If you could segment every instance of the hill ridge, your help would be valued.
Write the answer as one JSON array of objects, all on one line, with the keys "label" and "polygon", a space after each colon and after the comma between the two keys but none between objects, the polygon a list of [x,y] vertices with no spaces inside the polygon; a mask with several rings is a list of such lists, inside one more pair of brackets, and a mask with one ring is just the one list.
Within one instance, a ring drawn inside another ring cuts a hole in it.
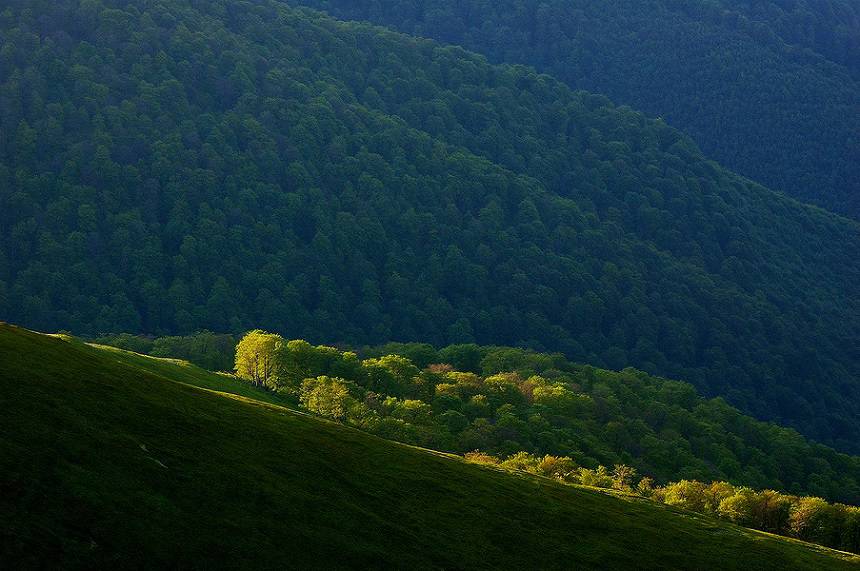
[{"label": "hill ridge", "polygon": [[714,2],[691,1],[607,2],[512,0],[481,4],[442,1],[430,6],[414,0],[298,0],[294,3],[322,10],[338,18],[370,22],[484,53],[495,63],[525,63],[564,80],[571,87],[607,94],[614,100],[666,119],[695,138],[710,156],[768,186],[856,219],[860,214],[855,156],[858,152],[856,115],[860,52],[860,14],[850,2]]}]

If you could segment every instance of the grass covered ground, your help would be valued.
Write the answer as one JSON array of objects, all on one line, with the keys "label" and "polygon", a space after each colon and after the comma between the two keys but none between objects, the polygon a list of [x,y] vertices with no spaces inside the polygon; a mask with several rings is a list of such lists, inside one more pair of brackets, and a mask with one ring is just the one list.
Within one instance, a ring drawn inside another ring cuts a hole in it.
[{"label": "grass covered ground", "polygon": [[0,324],[0,527],[0,559],[11,568],[51,567],[314,568],[380,567],[423,568],[847,569],[860,567],[859,557],[743,529],[729,524],[645,502],[472,465],[454,457],[396,444],[279,406],[277,397],[180,362],[149,358]]}]

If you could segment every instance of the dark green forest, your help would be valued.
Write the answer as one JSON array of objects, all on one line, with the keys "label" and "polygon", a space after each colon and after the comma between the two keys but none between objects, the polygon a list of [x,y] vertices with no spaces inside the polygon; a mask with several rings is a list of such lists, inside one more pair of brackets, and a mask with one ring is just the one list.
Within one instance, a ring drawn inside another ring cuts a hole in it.
[{"label": "dark green forest", "polygon": [[203,330],[238,333],[257,326],[317,342],[332,340],[358,345],[400,340],[513,345],[563,353],[572,360],[618,370],[631,365],[653,374],[688,380],[707,396],[720,395],[746,412],[789,425],[821,441],[856,453],[860,439],[860,388],[857,383],[860,343],[860,235],[857,224],[769,191],[708,161],[690,139],[666,124],[523,67],[489,65],[482,56],[364,25],[342,23],[272,1],[10,1],[0,15],[0,316],[31,327],[93,335],[121,331],[174,335]]},{"label": "dark green forest", "polygon": [[294,0],[290,2],[323,9],[340,18],[367,20],[409,33],[459,45],[487,55],[492,61],[530,64],[577,88],[605,94],[617,102],[660,117],[694,137],[709,157],[772,188],[855,218],[860,218],[860,46],[860,4],[850,0],[745,1],[741,0],[619,0],[598,2],[583,0],[440,0]]}]

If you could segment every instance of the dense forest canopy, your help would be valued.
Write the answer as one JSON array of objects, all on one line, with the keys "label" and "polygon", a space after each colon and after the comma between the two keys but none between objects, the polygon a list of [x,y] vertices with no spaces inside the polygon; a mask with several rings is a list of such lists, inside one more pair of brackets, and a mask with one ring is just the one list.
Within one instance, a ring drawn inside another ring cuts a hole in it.
[{"label": "dense forest canopy", "polygon": [[857,384],[860,343],[860,234],[857,224],[773,193],[710,162],[677,129],[523,67],[491,66],[480,56],[360,24],[346,24],[272,1],[10,1],[0,13],[0,315],[38,329],[96,333],[124,331],[174,335],[203,329],[237,333],[258,326],[319,342],[378,343],[397,338],[444,344],[476,341],[562,351],[572,359],[614,369],[629,366],[693,382],[705,395],[722,395],[743,410],[796,427],[806,434],[846,450],[859,450],[860,388]]},{"label": "dense forest canopy", "polygon": [[317,7],[343,18],[365,20],[472,49],[498,62],[526,63],[563,80],[573,87],[606,94],[615,101],[658,116],[691,135],[711,158],[770,187],[849,216],[860,219],[860,57],[860,3],[849,0],[746,1],[742,0],[615,0],[611,1],[575,0],[439,0],[293,0],[289,3]]}]

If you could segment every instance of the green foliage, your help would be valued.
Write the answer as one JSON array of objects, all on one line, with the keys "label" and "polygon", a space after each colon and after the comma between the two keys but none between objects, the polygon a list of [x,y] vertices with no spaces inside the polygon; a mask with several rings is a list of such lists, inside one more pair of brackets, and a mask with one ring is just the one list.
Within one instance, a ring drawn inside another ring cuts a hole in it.
[{"label": "green foliage", "polygon": [[651,504],[631,501],[527,476],[519,477],[376,438],[262,401],[278,396],[192,366],[54,338],[0,325],[0,434],[0,559],[7,568],[114,568],[128,564],[150,568],[284,568],[340,568],[479,569],[519,568],[648,569],[681,568],[736,570],[773,567],[830,571],[856,568],[857,557],[761,535],[722,522],[698,521]]},{"label": "green foliage", "polygon": [[278,378],[277,383],[279,388],[284,388],[288,390],[300,387],[305,379],[324,375],[329,373],[333,362],[339,359],[340,354],[336,349],[323,346],[313,346],[305,340],[291,340],[280,345],[277,357]]},{"label": "green foliage", "polygon": [[[501,0],[477,3],[440,0],[427,7],[422,0],[301,0],[297,3],[322,9],[344,19],[367,20],[483,53],[493,61],[530,64],[574,87],[605,94],[618,102],[666,119],[692,136],[708,154],[733,169],[773,188],[855,218],[860,217],[860,170],[858,166],[860,118],[855,110],[860,102],[860,7],[850,0],[747,1],[743,0],[649,0],[637,2],[591,2],[564,0]],[[642,224],[654,224],[656,220],[643,211]],[[676,147],[679,157],[690,151],[686,145]]]},{"label": "green foliage", "polygon": [[613,467],[612,474],[613,488],[625,491],[631,491],[633,483],[637,476],[637,472],[635,468],[622,464],[618,464]]},{"label": "green foliage", "polygon": [[421,395],[421,382],[419,378],[420,370],[407,358],[395,355],[387,355],[377,359],[368,359],[361,362],[361,378],[366,388],[375,392],[396,397],[412,396]]},{"label": "green foliage", "polygon": [[[692,511],[705,512],[705,485],[700,482],[694,481],[683,480],[669,485],[662,489],[662,497],[665,504],[681,507]],[[721,515],[728,515],[728,512],[721,512]],[[743,525],[747,522],[735,522]]]},{"label": "green foliage", "polygon": [[[665,124],[522,67],[495,66],[468,52],[290,8],[281,2],[107,0],[82,9],[77,1],[14,0],[4,5],[0,39],[0,316],[44,330],[64,329],[91,335],[120,331],[175,335],[202,330],[240,333],[259,326],[292,337],[361,345],[399,339],[460,346],[439,353],[437,362],[475,373],[516,372],[525,380],[546,364],[513,361],[500,352],[487,361],[474,344],[501,344],[562,352],[571,359],[617,369],[629,366],[691,382],[707,396],[722,395],[745,412],[796,427],[808,436],[856,452],[860,441],[859,299],[851,295],[860,279],[860,235],[855,224],[770,192],[708,161],[685,136]],[[323,370],[285,376],[286,389],[296,395],[303,378],[342,374]],[[403,386],[402,398],[417,398],[424,388]],[[758,125],[772,124],[767,114],[754,113]],[[809,91],[816,103],[836,99]],[[829,141],[819,149],[851,149]],[[838,113],[847,126],[856,114]]]},{"label": "green foliage", "polygon": [[321,416],[336,420],[344,419],[351,402],[348,385],[341,379],[321,376],[311,379],[306,379],[302,382],[300,400],[303,407],[312,412]]},{"label": "green foliage", "polygon": [[275,387],[278,376],[278,364],[277,355],[284,341],[280,336],[259,330],[255,330],[246,334],[240,341],[236,347],[235,368],[237,376],[252,382],[256,386]]},{"label": "green foliage", "polygon": [[[833,534],[832,522],[828,521],[832,511],[832,507],[824,499],[811,497],[802,499],[794,505],[791,511],[790,520],[791,531],[798,537],[807,541],[824,542]],[[854,550],[858,551],[856,545]]]},{"label": "green foliage", "polygon": [[187,360],[209,370],[218,371],[229,371],[235,363],[225,357],[235,352],[237,341],[232,335],[215,333],[204,331],[192,335],[160,337],[153,340],[152,347],[147,353],[157,357],[169,357]]},{"label": "green foliage", "polygon": [[95,338],[93,342],[153,356],[182,359],[209,370],[214,371],[226,371],[233,370],[235,366],[235,351],[237,342],[233,335],[225,334],[218,334],[206,331],[183,336],[170,336],[151,338],[138,335],[126,334],[108,335]]},{"label": "green foliage", "polygon": [[[137,335],[126,333],[109,335],[96,338],[92,340],[94,343],[111,346],[125,350],[143,354],[150,354],[154,345],[153,339]],[[231,368],[233,364],[233,357],[235,354],[235,347],[229,351]],[[166,357],[172,355],[162,355]]]},{"label": "green foliage", "polygon": [[613,485],[613,480],[608,470],[603,465],[599,465],[594,471],[587,468],[580,469],[578,473],[578,481],[583,485],[594,487],[607,488],[611,488]]}]

